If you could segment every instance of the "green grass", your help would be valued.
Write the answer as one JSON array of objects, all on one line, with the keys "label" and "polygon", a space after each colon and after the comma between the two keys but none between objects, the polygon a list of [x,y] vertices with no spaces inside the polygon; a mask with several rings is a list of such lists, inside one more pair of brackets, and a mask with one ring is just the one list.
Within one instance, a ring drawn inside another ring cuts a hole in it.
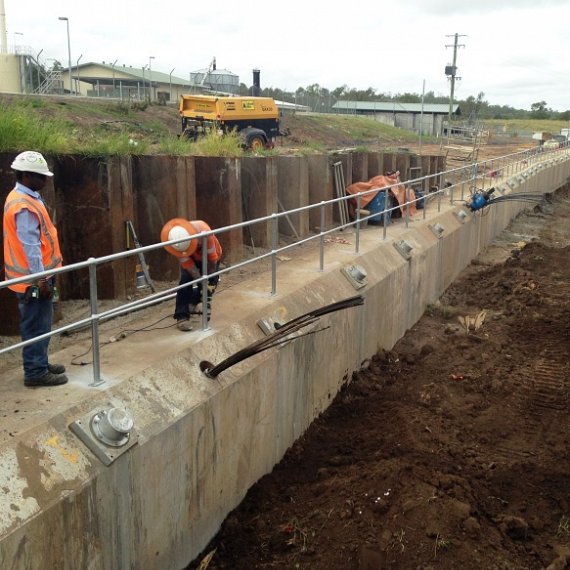
[{"label": "green grass", "polygon": [[149,142],[142,140],[137,140],[132,138],[126,133],[113,133],[106,137],[94,137],[90,140],[86,140],[76,147],[75,152],[88,156],[94,157],[117,156],[146,154],[149,147]]},{"label": "green grass", "polygon": [[305,156],[307,155],[321,153],[326,152],[326,148],[325,145],[319,142],[308,142],[299,147],[298,153]]},{"label": "green grass", "polygon": [[233,131],[221,137],[216,131],[212,130],[206,135],[199,138],[192,146],[193,154],[202,156],[238,157],[243,155],[243,150],[241,146],[241,141],[239,135]]},{"label": "green grass", "polygon": [[352,138],[357,139],[399,139],[403,141],[416,141],[418,137],[415,133],[403,130],[383,123],[367,117],[344,115],[322,114],[312,114],[305,117],[314,123],[315,128],[326,128],[345,133]]},{"label": "green grass", "polygon": [[567,121],[551,120],[525,119],[517,119],[505,120],[493,119],[484,121],[484,127],[489,128],[499,128],[503,129],[508,133],[517,133],[523,131],[527,132],[531,131],[536,132],[544,131],[549,132],[552,134],[559,134],[561,128],[567,128],[570,126]]},{"label": "green grass", "polygon": [[161,138],[156,148],[157,152],[161,154],[173,156],[183,156],[192,154],[193,144],[185,138],[172,135],[169,134]]},{"label": "green grass", "polygon": [[32,148],[55,154],[69,152],[73,149],[67,134],[71,128],[64,120],[56,118],[44,118],[29,111],[30,106],[7,106],[0,103],[0,151],[19,151],[24,148]]}]

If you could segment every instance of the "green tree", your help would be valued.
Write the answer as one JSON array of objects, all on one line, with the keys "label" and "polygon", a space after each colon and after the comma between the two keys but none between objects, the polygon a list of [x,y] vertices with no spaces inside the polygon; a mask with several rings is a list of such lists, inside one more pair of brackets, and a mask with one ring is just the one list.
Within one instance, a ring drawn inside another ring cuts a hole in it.
[{"label": "green tree", "polygon": [[545,101],[539,101],[541,102],[536,102],[531,105],[531,112],[530,114],[532,118],[539,119],[544,119],[548,118],[549,114],[549,110]]}]

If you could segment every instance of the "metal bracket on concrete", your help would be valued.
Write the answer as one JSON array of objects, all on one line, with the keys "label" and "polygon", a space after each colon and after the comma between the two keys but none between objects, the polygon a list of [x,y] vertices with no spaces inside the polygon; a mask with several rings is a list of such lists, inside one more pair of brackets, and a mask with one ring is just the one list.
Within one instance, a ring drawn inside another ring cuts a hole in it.
[{"label": "metal bracket on concrete", "polygon": [[438,238],[442,238],[445,231],[445,230],[444,226],[440,223],[435,223],[437,224],[430,224],[429,227],[434,235]]},{"label": "metal bracket on concrete", "polygon": [[274,321],[271,317],[267,317],[261,319],[256,322],[258,326],[266,336],[267,336],[277,331],[281,323]]},{"label": "metal bracket on concrete", "polygon": [[70,430],[85,444],[88,449],[96,455],[101,462],[108,466],[138,442],[138,435],[133,428],[133,420],[126,411],[118,408],[112,408],[105,410],[98,409],[91,411],[69,425]]},{"label": "metal bracket on concrete", "polygon": [[268,336],[274,333],[279,329],[281,325],[289,320],[287,311],[285,307],[281,306],[271,314],[257,321],[257,325],[262,331],[266,336]]},{"label": "metal bracket on concrete", "polygon": [[468,216],[468,214],[465,210],[461,209],[458,210],[454,212],[454,213],[458,220],[462,223],[464,223],[466,220]]},{"label": "metal bracket on concrete", "polygon": [[362,266],[358,265],[349,265],[349,266],[341,268],[342,273],[348,280],[356,290],[358,290],[366,286],[366,279],[367,275],[366,271]]},{"label": "metal bracket on concrete", "polygon": [[413,248],[409,243],[404,240],[401,240],[392,244],[396,249],[408,262],[411,258],[411,252]]}]

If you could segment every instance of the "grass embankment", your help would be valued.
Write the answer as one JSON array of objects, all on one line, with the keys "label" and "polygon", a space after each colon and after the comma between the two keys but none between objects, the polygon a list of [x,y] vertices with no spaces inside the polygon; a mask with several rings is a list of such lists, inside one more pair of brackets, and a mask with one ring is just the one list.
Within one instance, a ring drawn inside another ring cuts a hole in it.
[{"label": "grass embankment", "polygon": [[[178,112],[175,106],[150,105],[143,103],[64,97],[16,96],[0,95],[0,152],[19,152],[23,149],[33,149],[50,154],[76,154],[88,156],[106,156],[146,154],[216,156],[238,157],[245,154],[236,135],[221,137],[214,133],[194,143],[179,137],[180,127]],[[282,127],[289,128],[291,135],[278,142],[277,149],[260,151],[261,155],[288,153],[308,154],[346,147],[353,147],[359,152],[379,147],[388,150],[417,143],[418,137],[414,133],[387,125],[367,117],[327,114],[301,113],[283,116]],[[523,132],[547,131],[554,134],[567,125],[564,121],[514,120],[509,121],[485,121],[486,128],[499,129],[513,136]],[[436,142],[429,137],[423,137],[425,143]]]},{"label": "grass embankment", "polygon": [[[194,143],[178,137],[180,126],[177,109],[173,105],[169,107],[136,103],[66,97],[0,96],[0,151],[18,152],[24,147],[55,155],[71,153],[89,156],[102,156],[148,154],[222,156],[240,156],[244,153],[238,137],[231,135],[220,138],[214,133]],[[291,129],[291,135],[274,150],[263,150],[258,154],[265,155],[280,154],[284,148],[302,154],[310,154],[344,146],[356,147],[361,150],[380,144],[385,147],[396,146],[418,140],[415,134],[363,117],[317,114],[284,115],[282,125]]]},{"label": "grass embankment", "polygon": [[327,148],[326,141],[331,140],[344,141],[345,146],[352,146],[364,151],[369,145],[395,146],[418,141],[418,137],[415,133],[393,127],[367,117],[345,115],[323,114],[312,113],[308,114],[303,113],[292,116],[286,116],[283,120],[284,125],[290,128],[293,139],[300,144],[302,148],[320,150]]},{"label": "grass embankment", "polygon": [[[238,156],[243,153],[236,135],[220,137],[213,133],[194,143],[179,137],[171,125],[150,113],[146,113],[146,104],[129,105],[125,103],[80,101],[69,98],[56,100],[30,97],[14,99],[0,99],[0,152],[17,152],[27,148],[50,154],[58,155],[71,153],[87,156],[106,156],[148,154]],[[162,114],[168,118],[175,118],[174,124],[178,125],[176,110],[169,109]]]}]

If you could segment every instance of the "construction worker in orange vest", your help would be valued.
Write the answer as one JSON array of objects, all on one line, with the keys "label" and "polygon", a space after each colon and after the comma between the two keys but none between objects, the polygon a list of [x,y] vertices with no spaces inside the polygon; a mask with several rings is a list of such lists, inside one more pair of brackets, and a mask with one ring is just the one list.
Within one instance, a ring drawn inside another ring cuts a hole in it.
[{"label": "construction worker in orange vest", "polygon": [[[36,151],[25,151],[16,156],[11,166],[16,175],[16,186],[8,195],[4,206],[3,223],[4,258],[6,280],[19,278],[62,266],[62,260],[57,232],[40,194],[48,178],[53,176],[44,157]],[[20,325],[21,339],[25,341],[50,332],[53,318],[54,278],[48,276],[8,286],[16,293],[21,318]],[[64,365],[48,363],[49,337],[23,347],[24,385],[30,387],[48,387],[64,384],[68,381]]]},{"label": "construction worker in orange vest", "polygon": [[[190,221],[180,218],[175,218],[166,223],[161,232],[161,241],[165,242],[181,238],[190,238],[184,241],[171,245],[165,246],[166,250],[178,258],[180,265],[180,278],[179,285],[184,285],[202,277],[202,261],[204,253],[202,249],[202,238],[192,239],[191,236],[204,232],[211,231],[210,225],[201,220]],[[196,305],[200,303],[202,298],[202,291],[198,284],[181,288],[177,292],[174,317],[177,321],[177,328],[182,331],[191,331],[190,315],[195,313]],[[219,263],[222,253],[222,246],[214,234],[207,237],[207,276],[218,271]],[[207,309],[209,321],[211,309],[211,300],[219,281],[219,275],[207,278]]]}]

